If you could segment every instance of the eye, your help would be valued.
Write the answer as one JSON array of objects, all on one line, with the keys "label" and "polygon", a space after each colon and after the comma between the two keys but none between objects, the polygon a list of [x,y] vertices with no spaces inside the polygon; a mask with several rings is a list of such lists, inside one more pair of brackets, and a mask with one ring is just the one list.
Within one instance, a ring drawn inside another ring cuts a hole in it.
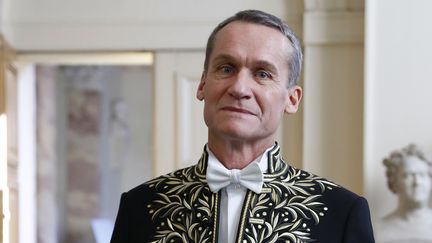
[{"label": "eye", "polygon": [[255,76],[260,79],[271,79],[272,76],[271,75],[269,72],[262,70],[260,70],[256,72]]},{"label": "eye", "polygon": [[220,77],[221,78],[225,78],[230,77],[234,74],[236,70],[234,69],[236,68],[231,65],[225,64],[218,67],[217,67],[216,71],[216,75]]},{"label": "eye", "polygon": [[234,69],[233,67],[225,65],[224,67],[223,65],[220,69],[221,73],[225,74],[229,74],[233,73]]}]

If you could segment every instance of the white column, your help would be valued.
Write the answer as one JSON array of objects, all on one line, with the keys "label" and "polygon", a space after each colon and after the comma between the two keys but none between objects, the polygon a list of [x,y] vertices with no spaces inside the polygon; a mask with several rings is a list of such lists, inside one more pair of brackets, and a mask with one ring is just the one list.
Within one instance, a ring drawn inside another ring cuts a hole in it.
[{"label": "white column", "polygon": [[303,151],[304,167],[307,170],[330,179],[347,188],[361,194],[363,190],[363,168],[362,164],[363,124],[363,63],[364,57],[363,50],[364,2],[360,0],[309,0],[305,1],[304,34],[305,55],[304,68],[304,121],[303,125],[304,137],[304,147]]},{"label": "white column", "polygon": [[36,153],[36,98],[35,75],[35,69],[33,65],[26,65],[18,70],[18,115],[19,119],[18,128],[19,154],[20,162],[18,166],[19,199],[19,242],[26,243],[35,243],[37,239],[36,228]]},{"label": "white column", "polygon": [[[303,106],[301,102],[299,109],[297,113],[293,115],[286,115],[283,121],[282,125],[278,134],[282,136],[283,139],[277,138],[280,143],[282,150],[282,154],[284,158],[287,163],[298,168],[302,168],[303,166],[303,119]],[[298,38],[302,40],[303,32],[303,17],[304,9],[303,0],[292,0],[286,3],[287,12],[283,18],[287,23],[293,30]],[[302,87],[302,79],[298,82]]]}]

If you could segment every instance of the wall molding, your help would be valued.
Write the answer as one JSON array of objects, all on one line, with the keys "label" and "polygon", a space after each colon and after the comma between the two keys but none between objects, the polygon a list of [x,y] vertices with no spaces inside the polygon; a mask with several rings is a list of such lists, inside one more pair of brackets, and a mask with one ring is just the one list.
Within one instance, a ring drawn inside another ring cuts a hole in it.
[{"label": "wall molding", "polygon": [[[184,49],[204,49],[208,37],[213,29],[221,20],[173,20],[135,21],[133,20],[119,21],[35,21],[28,20],[28,21],[5,23],[3,27],[5,33],[15,49],[19,51],[78,51],[97,50],[101,51],[120,50],[124,51],[139,50]],[[301,26],[301,17],[295,16],[285,20],[292,26]]]},{"label": "wall molding", "polygon": [[[28,51],[85,51],[90,50],[103,51],[118,50],[122,51],[139,50],[161,50],[186,49],[200,50],[204,49],[208,36],[216,25],[224,19],[243,9],[260,9],[274,14],[282,18],[294,27],[302,25],[303,9],[303,0],[270,0],[265,2],[258,0],[241,0],[233,2],[225,0],[205,3],[194,0],[177,1],[173,0],[164,1],[146,2],[135,0],[121,4],[112,2],[102,5],[96,2],[89,2],[84,0],[72,1],[59,0],[59,2],[45,1],[37,5],[31,4],[31,0],[19,0],[10,5],[10,13],[0,22],[0,26],[14,48],[21,52]],[[229,3],[230,8],[223,7]]]},{"label": "wall molding", "polygon": [[327,10],[325,11],[342,10],[363,10],[365,6],[365,1],[363,0],[304,0],[304,4],[306,11]]},{"label": "wall molding", "polygon": [[333,11],[331,12],[306,12],[304,20],[304,41],[305,45],[314,45],[337,44],[360,44],[364,42],[364,11],[358,11],[353,12],[345,11]]},{"label": "wall molding", "polygon": [[99,23],[95,22],[63,23],[35,23],[21,22],[4,26],[5,30],[9,34],[10,41],[16,50],[23,51],[76,51],[99,50],[107,51],[112,50],[133,50],[166,49],[177,48],[181,49],[204,48],[207,38],[215,24],[211,22],[185,23],[184,22],[168,23],[135,23],[131,22],[119,23]]}]

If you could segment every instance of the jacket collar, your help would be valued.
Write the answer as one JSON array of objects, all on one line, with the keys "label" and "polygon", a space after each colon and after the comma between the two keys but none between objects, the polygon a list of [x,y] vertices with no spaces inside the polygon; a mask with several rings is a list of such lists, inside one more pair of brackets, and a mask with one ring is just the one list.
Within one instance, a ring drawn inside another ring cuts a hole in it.
[{"label": "jacket collar", "polygon": [[[276,141],[274,145],[267,153],[268,163],[267,173],[264,173],[264,177],[265,181],[276,177],[285,172],[288,166],[281,157],[280,152],[280,146]],[[206,181],[206,172],[208,163],[208,159],[209,155],[206,149],[206,144],[203,149],[203,153],[195,168],[195,172],[198,177],[202,182]]]}]

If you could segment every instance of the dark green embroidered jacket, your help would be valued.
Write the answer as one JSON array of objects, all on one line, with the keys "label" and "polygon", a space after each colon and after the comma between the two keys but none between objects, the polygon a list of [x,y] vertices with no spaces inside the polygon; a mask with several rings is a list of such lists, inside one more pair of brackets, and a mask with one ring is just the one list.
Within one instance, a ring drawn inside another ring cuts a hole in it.
[{"label": "dark green embroidered jacket", "polygon": [[[355,243],[367,243],[374,242],[368,206],[366,200],[325,179],[295,168],[283,162],[279,152],[279,146],[275,145],[268,153],[268,173],[264,174],[264,185],[261,193],[257,194],[248,190],[243,204],[236,242],[240,243],[271,242],[290,242],[295,243],[302,242]],[[111,242],[113,243],[144,242],[218,242],[217,236],[219,219],[220,193],[211,193],[206,181],[206,172],[208,155],[205,151],[196,165],[151,180],[123,194]]]}]

